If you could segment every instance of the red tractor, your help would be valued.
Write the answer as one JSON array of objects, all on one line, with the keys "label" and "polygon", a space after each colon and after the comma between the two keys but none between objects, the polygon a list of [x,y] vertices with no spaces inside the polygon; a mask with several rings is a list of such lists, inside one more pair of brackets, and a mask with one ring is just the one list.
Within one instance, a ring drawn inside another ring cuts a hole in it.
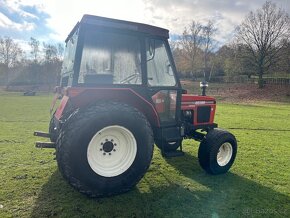
[{"label": "red tractor", "polygon": [[56,157],[59,169],[64,178],[75,188],[86,195],[93,197],[100,197],[114,195],[128,191],[137,184],[147,171],[152,158],[154,142],[164,157],[182,156],[182,139],[193,139],[201,142],[199,148],[198,157],[201,167],[210,174],[219,174],[227,172],[234,162],[237,151],[237,143],[234,135],[224,130],[218,129],[214,121],[216,102],[213,97],[189,95],[182,89],[168,42],[169,32],[165,29],[149,25],[89,15],[84,15],[80,22],[78,22],[66,39],[66,48],[61,75],[60,86],[56,89],[58,97],[61,97],[61,101],[50,122],[49,133],[35,132],[36,136],[50,137],[51,142],[37,142],[36,146],[43,148],[56,148]]}]

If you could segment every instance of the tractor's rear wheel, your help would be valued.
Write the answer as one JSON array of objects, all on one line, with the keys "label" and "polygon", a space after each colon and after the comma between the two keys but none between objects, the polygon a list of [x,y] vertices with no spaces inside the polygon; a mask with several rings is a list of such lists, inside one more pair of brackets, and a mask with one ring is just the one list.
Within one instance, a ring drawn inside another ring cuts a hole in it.
[{"label": "tractor's rear wheel", "polygon": [[58,137],[58,130],[57,132],[56,127],[54,119],[54,113],[50,121],[49,126],[49,130],[50,138],[51,142],[56,142],[56,141]]},{"label": "tractor's rear wheel", "polygon": [[57,159],[60,171],[73,187],[85,194],[92,197],[100,197],[109,196],[129,191],[143,176],[146,172],[151,162],[153,151],[153,133],[149,123],[142,113],[128,105],[119,103],[103,103],[91,107],[83,111],[80,111],[65,124],[57,141]]},{"label": "tractor's rear wheel", "polygon": [[208,133],[200,144],[198,154],[199,162],[201,166],[204,170],[210,174],[215,174],[213,175],[219,174],[226,173],[231,167],[234,162],[236,156],[237,150],[237,142],[234,136],[230,133],[224,130],[218,129],[214,129],[208,132]]},{"label": "tractor's rear wheel", "polygon": [[163,147],[165,152],[176,151],[180,146],[182,142],[182,140],[175,141],[171,142],[167,142],[163,140],[155,140],[155,143],[157,147],[161,150],[162,150],[162,144],[163,142]]}]

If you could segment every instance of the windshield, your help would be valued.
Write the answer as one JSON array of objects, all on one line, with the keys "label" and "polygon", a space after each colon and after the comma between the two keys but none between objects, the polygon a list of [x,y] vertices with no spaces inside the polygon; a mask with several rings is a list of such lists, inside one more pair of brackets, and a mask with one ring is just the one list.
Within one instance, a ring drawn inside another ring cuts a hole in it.
[{"label": "windshield", "polygon": [[148,39],[146,45],[147,61],[148,83],[151,86],[175,86],[176,84],[176,80],[172,69],[172,65],[168,56],[167,50],[166,49],[166,45],[164,41],[160,40],[152,39]]},{"label": "windshield", "polygon": [[79,83],[108,84],[141,84],[141,66],[140,41],[136,37],[127,35],[110,33],[88,31],[85,36],[85,41],[82,57],[79,77],[78,80]]}]

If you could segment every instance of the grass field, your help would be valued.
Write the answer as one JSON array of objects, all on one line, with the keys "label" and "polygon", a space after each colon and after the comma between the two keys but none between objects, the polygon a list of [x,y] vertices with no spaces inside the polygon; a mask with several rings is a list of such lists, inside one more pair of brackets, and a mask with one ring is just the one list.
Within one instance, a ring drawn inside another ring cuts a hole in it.
[{"label": "grass field", "polygon": [[38,139],[32,136],[33,130],[41,130],[46,131],[49,119],[48,111],[52,96],[45,95],[30,97],[25,97],[18,93],[12,93],[0,92],[0,168],[0,217],[165,217],[285,217],[290,216],[290,104],[284,103],[263,103],[247,105],[239,104],[219,103],[217,111],[216,120],[222,128],[228,129],[235,134],[238,140],[238,153],[236,161],[229,173],[218,176],[207,175],[199,166],[197,158],[198,143],[190,140],[184,140],[184,146],[185,156],[171,159],[162,158],[158,149],[154,150],[154,156],[149,170],[136,188],[125,194],[109,198],[97,199],[90,199],[71,188],[61,176],[57,168],[52,149],[34,149],[34,142]]}]

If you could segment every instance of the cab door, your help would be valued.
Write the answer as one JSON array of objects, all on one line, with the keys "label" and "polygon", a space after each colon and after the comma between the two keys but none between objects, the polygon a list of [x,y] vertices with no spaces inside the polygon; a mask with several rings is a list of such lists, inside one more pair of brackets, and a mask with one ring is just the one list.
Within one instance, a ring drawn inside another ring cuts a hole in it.
[{"label": "cab door", "polygon": [[146,54],[147,82],[152,100],[160,119],[160,123],[162,127],[167,126],[177,126],[180,119],[180,115],[181,89],[180,83],[176,75],[176,70],[169,46],[167,39],[149,38],[146,41]]}]

